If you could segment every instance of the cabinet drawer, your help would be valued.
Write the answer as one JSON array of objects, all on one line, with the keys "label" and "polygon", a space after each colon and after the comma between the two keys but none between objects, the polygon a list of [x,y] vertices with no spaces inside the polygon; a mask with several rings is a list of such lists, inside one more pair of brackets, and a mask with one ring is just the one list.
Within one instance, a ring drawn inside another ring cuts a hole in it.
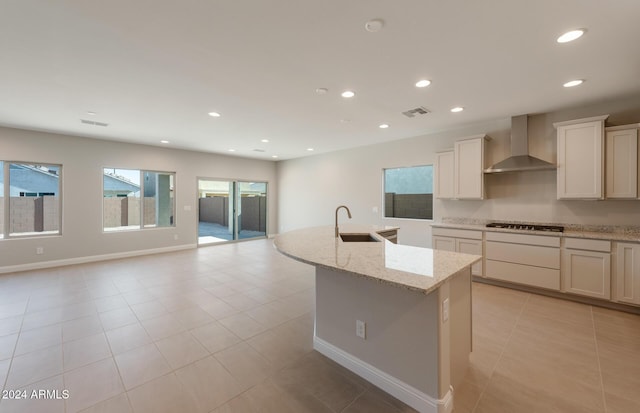
[{"label": "cabinet drawer", "polygon": [[556,269],[560,269],[560,250],[556,248],[532,245],[512,244],[501,242],[497,242],[487,241],[485,248],[486,258],[488,259],[526,265]]},{"label": "cabinet drawer", "polygon": [[497,232],[486,232],[486,241],[498,241],[507,243],[524,244],[552,247],[560,247],[560,238],[557,236],[545,236],[539,235],[521,234]]},{"label": "cabinet drawer", "polygon": [[482,231],[466,230],[462,229],[440,228],[432,228],[432,236],[445,236],[459,238],[473,239],[482,240]]},{"label": "cabinet drawer", "polygon": [[576,238],[566,238],[564,246],[569,249],[573,249],[593,251],[607,252],[611,252],[611,242],[606,240],[599,240]]},{"label": "cabinet drawer", "polygon": [[500,280],[559,291],[560,287],[560,269],[551,269],[491,260],[486,259],[485,273],[487,277]]}]

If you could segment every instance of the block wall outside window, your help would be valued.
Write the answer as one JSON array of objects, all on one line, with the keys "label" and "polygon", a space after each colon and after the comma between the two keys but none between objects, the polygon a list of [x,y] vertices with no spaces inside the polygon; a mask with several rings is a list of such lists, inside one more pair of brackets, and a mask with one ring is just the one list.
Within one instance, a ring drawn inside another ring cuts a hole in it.
[{"label": "block wall outside window", "polygon": [[13,163],[5,161],[0,163],[0,238],[16,236],[41,235],[56,235],[61,233],[61,186],[62,166],[24,163]]},{"label": "block wall outside window", "polygon": [[168,227],[174,226],[175,209],[174,192],[175,173],[111,168],[103,168],[103,228],[106,232],[145,228]]},{"label": "block wall outside window", "polygon": [[384,169],[384,216],[388,218],[433,219],[433,165],[420,166]]}]

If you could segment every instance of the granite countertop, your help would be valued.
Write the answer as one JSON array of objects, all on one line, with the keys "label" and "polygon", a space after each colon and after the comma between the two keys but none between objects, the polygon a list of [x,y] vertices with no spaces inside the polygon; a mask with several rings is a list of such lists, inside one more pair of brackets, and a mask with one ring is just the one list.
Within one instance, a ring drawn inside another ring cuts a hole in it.
[{"label": "granite countertop", "polygon": [[[529,230],[523,230],[500,228],[489,228],[485,225],[490,221],[459,219],[459,222],[450,222],[432,223],[431,226],[437,228],[444,228],[474,230],[492,232],[502,232],[537,235],[570,238],[578,238],[617,241],[640,242],[640,228],[632,226],[625,227],[621,226],[593,226],[565,225],[565,232],[553,232]],[[563,225],[561,224],[549,224],[541,223],[541,225]],[[521,222],[512,222],[517,224]],[[520,223],[526,224],[524,221]],[[455,219],[450,220],[455,221]]]},{"label": "granite countertop", "polygon": [[302,262],[321,267],[371,279],[393,286],[428,294],[437,289],[443,282],[465,268],[480,260],[482,256],[443,251],[436,251],[431,249],[395,244],[384,239],[376,233],[397,229],[399,227],[360,225],[340,225],[341,234],[368,233],[382,241],[378,242],[345,242],[334,236],[334,226],[328,226],[307,228],[280,234],[274,239],[274,245],[281,253]]}]

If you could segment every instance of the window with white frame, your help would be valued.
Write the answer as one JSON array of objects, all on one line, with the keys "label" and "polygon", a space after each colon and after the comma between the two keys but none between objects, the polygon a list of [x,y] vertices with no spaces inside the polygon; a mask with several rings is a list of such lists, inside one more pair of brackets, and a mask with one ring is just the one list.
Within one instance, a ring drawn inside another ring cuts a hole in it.
[{"label": "window with white frame", "polygon": [[384,217],[389,218],[398,218],[421,219],[429,220],[433,219],[433,165],[405,167],[384,169]]},{"label": "window with white frame", "polygon": [[103,228],[106,232],[146,228],[171,227],[175,225],[175,203],[174,199],[175,187],[175,172],[165,172],[111,168],[103,168]]},{"label": "window with white frame", "polygon": [[38,235],[61,235],[61,218],[62,214],[61,189],[62,166],[53,164],[42,164],[36,163],[0,161],[0,238],[5,238]]}]

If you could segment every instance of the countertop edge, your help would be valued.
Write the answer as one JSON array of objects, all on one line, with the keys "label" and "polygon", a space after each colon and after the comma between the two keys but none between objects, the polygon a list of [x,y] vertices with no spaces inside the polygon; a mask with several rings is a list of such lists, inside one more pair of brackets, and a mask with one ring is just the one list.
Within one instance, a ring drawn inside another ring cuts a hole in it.
[{"label": "countertop edge", "polygon": [[562,232],[551,232],[527,230],[528,231],[514,229],[500,228],[491,228],[483,225],[467,224],[439,223],[432,223],[430,227],[437,228],[442,228],[459,229],[479,231],[511,233],[544,236],[549,236],[563,238],[578,238],[602,240],[634,242],[640,243],[640,237],[633,235],[621,233],[601,232],[579,231],[570,230]]}]

